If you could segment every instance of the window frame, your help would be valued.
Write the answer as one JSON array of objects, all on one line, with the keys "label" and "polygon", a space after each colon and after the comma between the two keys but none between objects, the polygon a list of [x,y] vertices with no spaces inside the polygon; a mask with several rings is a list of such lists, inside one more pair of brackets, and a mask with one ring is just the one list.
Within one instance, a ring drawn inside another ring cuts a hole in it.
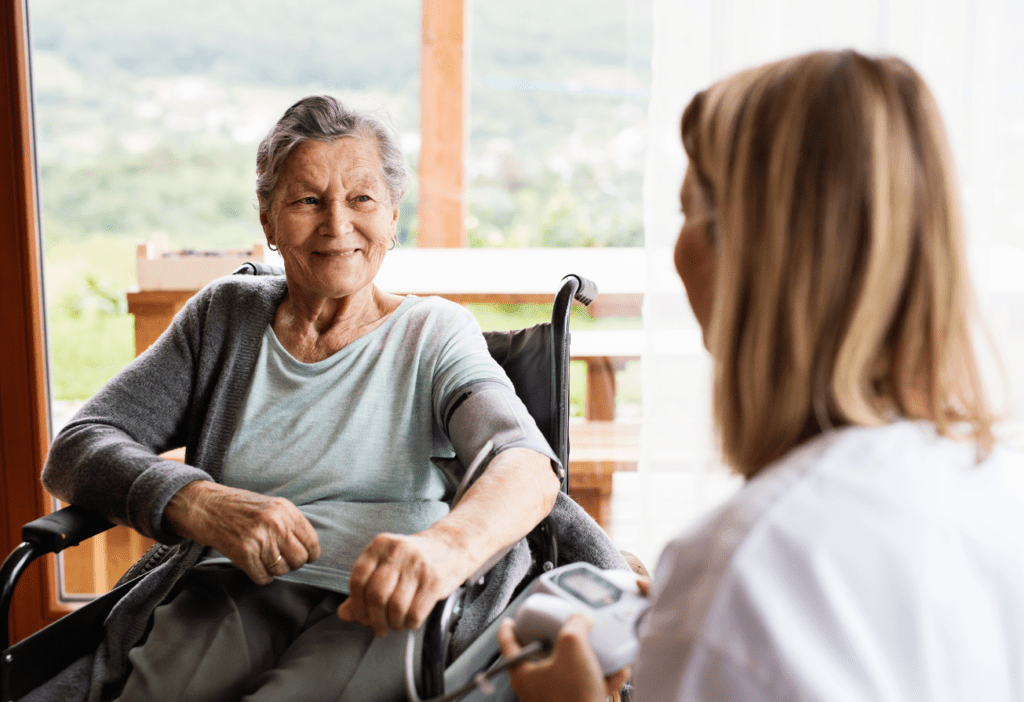
[{"label": "window frame", "polygon": [[[4,107],[0,112],[0,221],[6,232],[6,255],[0,258],[0,285],[3,291],[0,316],[0,410],[0,515],[4,528],[2,546],[7,554],[21,541],[21,526],[47,512],[49,499],[39,479],[49,442],[47,370],[41,264],[41,249],[33,145],[33,129],[26,0],[3,0],[0,18],[4,49],[0,56],[0,102]],[[57,602],[54,560],[52,556],[34,563],[21,578],[11,606],[10,625],[11,641],[20,640],[74,608]]]}]

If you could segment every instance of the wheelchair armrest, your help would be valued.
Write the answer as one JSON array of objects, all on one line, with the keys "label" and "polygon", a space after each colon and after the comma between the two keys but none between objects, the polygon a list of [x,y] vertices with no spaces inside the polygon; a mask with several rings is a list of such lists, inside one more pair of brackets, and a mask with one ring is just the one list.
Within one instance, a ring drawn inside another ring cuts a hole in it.
[{"label": "wheelchair armrest", "polygon": [[22,529],[23,542],[11,552],[0,567],[0,650],[7,650],[9,646],[9,610],[15,587],[23,572],[33,560],[48,553],[58,553],[114,526],[98,513],[81,507],[69,506],[24,525]]},{"label": "wheelchair armrest", "polygon": [[76,545],[82,541],[115,526],[97,512],[72,505],[37,519],[23,526],[22,531],[23,540],[34,545],[40,553],[57,553],[70,546]]}]

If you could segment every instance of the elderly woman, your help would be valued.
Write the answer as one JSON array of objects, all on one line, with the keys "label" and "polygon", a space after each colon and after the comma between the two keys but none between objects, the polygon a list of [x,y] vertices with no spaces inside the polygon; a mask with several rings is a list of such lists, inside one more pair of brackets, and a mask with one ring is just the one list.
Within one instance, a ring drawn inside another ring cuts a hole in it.
[{"label": "elderly woman", "polygon": [[[674,259],[714,362],[713,410],[726,459],[748,482],[723,508],[668,545],[658,564],[635,673],[636,696],[644,702],[825,700],[1024,700],[1024,517],[1020,454],[996,443],[972,344],[972,312],[953,168],[937,107],[919,75],[899,58],[877,59],[846,51],[813,53],[739,73],[697,95],[682,114],[682,140],[690,160],[680,197],[685,217]],[[519,667],[512,685],[523,702],[602,700],[608,691],[586,637],[589,624],[577,617],[564,628],[552,658]],[[509,623],[502,623],[501,640],[505,656],[519,651]]]},{"label": "elderly woman", "polygon": [[[87,666],[50,688],[51,699],[100,698],[179,700],[317,700],[337,698],[365,666],[386,657],[395,675],[372,669],[373,699],[390,699],[401,687],[390,632],[419,627],[431,609],[501,549],[517,542],[550,511],[558,492],[560,467],[499,366],[491,358],[477,324],[465,309],[438,298],[396,297],[377,288],[373,280],[394,240],[407,172],[392,129],[384,122],[320,96],[301,100],[289,109],[259,147],[257,165],[260,218],[269,246],[284,257],[285,279],[232,276],[214,282],[191,300],[157,342],[92,398],[55,439],[43,477],[47,489],[65,501],[92,508],[165,544],[179,544],[172,557],[141,579],[110,618],[107,639]],[[489,439],[494,445],[489,464],[454,510],[447,507],[452,488],[430,459],[453,456],[467,466]],[[159,457],[160,452],[185,445],[185,465]]]}]

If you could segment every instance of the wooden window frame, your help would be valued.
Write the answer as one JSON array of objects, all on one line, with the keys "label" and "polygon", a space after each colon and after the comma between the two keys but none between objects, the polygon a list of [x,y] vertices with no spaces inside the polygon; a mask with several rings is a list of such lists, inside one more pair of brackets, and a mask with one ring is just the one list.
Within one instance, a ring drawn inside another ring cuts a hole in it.
[{"label": "wooden window frame", "polygon": [[[4,256],[0,258],[0,380],[0,507],[3,529],[2,547],[6,554],[21,541],[20,526],[48,511],[49,498],[38,480],[49,444],[47,396],[47,354],[45,341],[38,211],[33,152],[33,129],[25,0],[3,0],[0,31],[3,39],[0,57],[0,187],[0,225],[4,232]],[[68,612],[73,607],[59,605],[53,594],[57,592],[53,557],[35,562],[20,580],[11,609],[11,640],[19,640]]]}]

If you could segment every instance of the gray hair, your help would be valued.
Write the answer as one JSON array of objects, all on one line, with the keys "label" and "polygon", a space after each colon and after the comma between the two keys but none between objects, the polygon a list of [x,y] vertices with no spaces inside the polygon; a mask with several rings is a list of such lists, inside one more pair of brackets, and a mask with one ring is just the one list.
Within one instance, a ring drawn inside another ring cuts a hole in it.
[{"label": "gray hair", "polygon": [[305,141],[333,141],[339,138],[355,136],[374,138],[378,146],[384,180],[393,206],[397,207],[407,190],[409,174],[391,116],[384,109],[376,113],[348,108],[335,98],[327,95],[314,95],[303,98],[290,107],[259,145],[257,152],[257,168],[256,191],[260,213],[267,212],[270,208],[276,186],[288,156],[296,145]]}]

